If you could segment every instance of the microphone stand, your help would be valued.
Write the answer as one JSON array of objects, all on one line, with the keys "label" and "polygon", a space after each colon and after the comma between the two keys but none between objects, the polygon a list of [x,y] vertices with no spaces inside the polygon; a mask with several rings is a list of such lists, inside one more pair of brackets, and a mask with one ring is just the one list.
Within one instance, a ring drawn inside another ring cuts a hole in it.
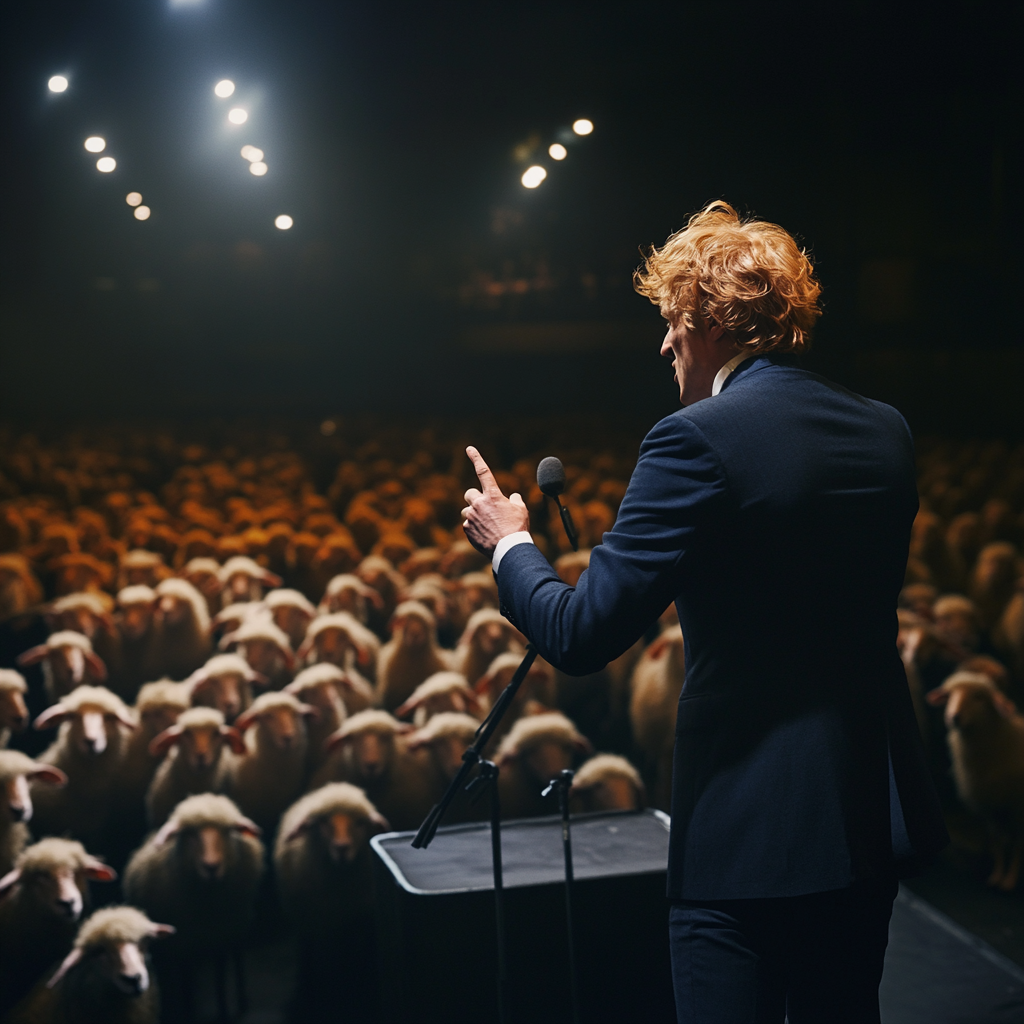
[{"label": "microphone stand", "polygon": [[500,1024],[507,1024],[509,1017],[506,956],[505,947],[503,873],[501,853],[500,811],[498,787],[499,767],[482,757],[482,751],[503,717],[537,656],[537,652],[531,642],[510,682],[495,703],[490,713],[478,729],[473,742],[462,756],[462,764],[445,793],[424,820],[412,842],[413,849],[425,849],[433,839],[444,813],[475,767],[479,764],[481,769],[480,775],[471,785],[491,786],[491,837],[497,937],[498,979],[498,1008]]},{"label": "microphone stand", "polygon": [[557,790],[562,820],[562,836],[565,870],[565,899],[568,945],[569,976],[573,1024],[580,1024],[579,999],[575,955],[574,930],[572,908],[572,894],[574,879],[570,828],[569,793],[575,773],[569,769],[564,769],[549,784],[541,795],[546,796]]}]

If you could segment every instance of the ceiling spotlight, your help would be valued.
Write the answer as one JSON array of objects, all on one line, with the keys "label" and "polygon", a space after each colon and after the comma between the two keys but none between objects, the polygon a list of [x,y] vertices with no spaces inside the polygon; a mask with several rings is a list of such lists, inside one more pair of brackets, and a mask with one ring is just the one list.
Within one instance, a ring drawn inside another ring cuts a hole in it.
[{"label": "ceiling spotlight", "polygon": [[106,141],[102,137],[94,136],[86,139],[84,143],[84,148],[91,153],[98,153],[103,151],[106,147]]},{"label": "ceiling spotlight", "polygon": [[578,119],[573,123],[572,127],[575,134],[582,136],[588,135],[592,133],[594,129],[593,123],[587,119]]},{"label": "ceiling spotlight", "polygon": [[551,158],[557,161],[565,160],[568,152],[565,146],[559,143],[554,143],[549,147],[548,151]]},{"label": "ceiling spotlight", "polygon": [[142,202],[142,197],[141,193],[135,192],[131,192],[126,197],[126,203],[132,207],[139,207]]},{"label": "ceiling spotlight", "polygon": [[255,176],[264,176],[268,170],[267,164],[261,161],[255,161],[250,164],[249,172]]},{"label": "ceiling spotlight", "polygon": [[151,209],[145,205],[138,205],[134,211],[134,218],[140,221],[146,221],[151,215]]},{"label": "ceiling spotlight", "polygon": [[244,145],[241,150],[241,156],[245,159],[251,162],[255,162],[262,161],[264,157],[263,151],[256,147],[251,145]]},{"label": "ceiling spotlight", "polygon": [[62,75],[55,75],[48,80],[48,87],[51,92],[57,93],[61,93],[67,90],[69,83],[67,78]]},{"label": "ceiling spotlight", "polygon": [[538,187],[547,176],[547,171],[543,166],[537,165],[533,165],[526,170],[523,174],[521,180],[524,187],[531,189]]},{"label": "ceiling spotlight", "polygon": [[111,173],[116,167],[116,160],[109,156],[105,157],[102,157],[97,161],[96,166],[99,171],[103,173]]},{"label": "ceiling spotlight", "polygon": [[240,125],[246,122],[248,118],[248,112],[242,108],[237,107],[231,109],[228,114],[228,119],[232,124]]},{"label": "ceiling spotlight", "polygon": [[293,218],[285,213],[276,217],[274,223],[279,230],[289,230],[293,225]]},{"label": "ceiling spotlight", "polygon": [[220,81],[215,85],[214,90],[215,95],[219,98],[226,98],[231,96],[235,90],[235,85],[233,81],[226,79]]}]

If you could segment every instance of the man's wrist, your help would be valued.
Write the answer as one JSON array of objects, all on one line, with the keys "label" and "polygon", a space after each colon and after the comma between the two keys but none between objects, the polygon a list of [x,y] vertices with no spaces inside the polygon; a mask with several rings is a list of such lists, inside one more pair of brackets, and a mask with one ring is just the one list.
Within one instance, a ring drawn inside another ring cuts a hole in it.
[{"label": "man's wrist", "polygon": [[507,535],[500,539],[495,547],[492,557],[492,567],[494,572],[498,572],[500,563],[505,554],[509,550],[516,545],[524,543],[534,543],[532,536],[528,531],[520,531]]}]

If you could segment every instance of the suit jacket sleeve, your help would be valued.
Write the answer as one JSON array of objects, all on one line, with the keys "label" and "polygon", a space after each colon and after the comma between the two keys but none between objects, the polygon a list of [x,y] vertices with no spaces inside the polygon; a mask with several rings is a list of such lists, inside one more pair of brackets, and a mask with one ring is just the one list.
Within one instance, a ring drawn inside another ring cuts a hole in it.
[{"label": "suit jacket sleeve", "polygon": [[590,564],[574,589],[561,581],[536,546],[527,544],[516,545],[504,555],[497,575],[502,612],[531,640],[544,658],[567,674],[582,675],[597,671],[632,645],[675,598],[697,532],[714,518],[727,498],[727,484],[723,465],[700,431],[686,416],[676,413],[655,425],[641,446],[639,459],[613,529],[592,552]]}]

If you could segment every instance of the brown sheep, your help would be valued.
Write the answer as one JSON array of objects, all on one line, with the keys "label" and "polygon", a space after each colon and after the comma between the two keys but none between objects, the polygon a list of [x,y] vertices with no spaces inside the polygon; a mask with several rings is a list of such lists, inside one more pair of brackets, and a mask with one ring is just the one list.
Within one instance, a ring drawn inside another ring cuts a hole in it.
[{"label": "brown sheep", "polygon": [[497,608],[499,603],[497,584],[492,573],[472,572],[464,575],[457,580],[454,595],[453,625],[461,635],[472,614],[484,608]]},{"label": "brown sheep", "polygon": [[409,698],[418,686],[433,674],[450,668],[448,660],[437,644],[434,616],[426,607],[416,601],[406,601],[397,607],[392,618],[392,638],[381,650],[378,667],[377,690],[378,701],[385,710],[392,711]]},{"label": "brown sheep", "polygon": [[222,604],[226,606],[237,602],[258,601],[262,599],[265,586],[269,588],[282,586],[281,578],[270,572],[248,557],[237,556],[228,559],[220,569],[220,579],[223,590]]},{"label": "brown sheep", "polygon": [[286,635],[271,620],[254,617],[246,620],[238,629],[224,637],[221,642],[222,647],[237,645],[239,653],[255,672],[266,678],[273,689],[280,689],[291,681],[296,659]]},{"label": "brown sheep", "polygon": [[145,585],[134,585],[123,588],[117,595],[119,644],[119,663],[111,668],[111,688],[125,701],[133,701],[140,687],[144,682],[161,677],[162,637],[162,624],[156,613],[158,598],[155,590]]},{"label": "brown sheep", "polygon": [[219,572],[221,567],[213,557],[194,557],[187,562],[181,572],[181,576],[195,587],[203,596],[206,602],[208,611],[211,616],[217,615],[222,607],[221,597],[222,591]]},{"label": "brown sheep", "polygon": [[618,755],[598,754],[583,764],[575,774],[570,793],[570,808],[575,813],[620,810],[641,810],[646,802],[646,792],[639,773],[629,761]]},{"label": "brown sheep", "polygon": [[385,635],[386,627],[399,602],[399,595],[408,583],[387,559],[374,555],[369,555],[361,561],[355,572],[358,577],[380,595],[382,606],[378,609],[371,600],[367,623],[378,635]]},{"label": "brown sheep", "polygon": [[269,685],[269,680],[256,671],[239,654],[220,654],[212,657],[186,680],[184,686],[188,689],[192,705],[212,707],[220,711],[230,725],[253,701],[252,684]]},{"label": "brown sheep", "polygon": [[537,816],[558,812],[555,804],[541,797],[542,790],[562,771],[572,767],[577,757],[592,752],[590,743],[563,714],[551,712],[519,719],[500,744],[494,760],[500,766],[499,785],[501,812],[503,819]]},{"label": "brown sheep", "polygon": [[138,548],[127,552],[121,557],[117,585],[118,590],[136,586],[156,587],[169,573],[160,553]]},{"label": "brown sheep", "polygon": [[163,673],[175,679],[183,679],[202,665],[211,654],[211,622],[207,606],[202,594],[184,579],[170,578],[157,585],[158,611],[161,622],[161,642],[160,665]]},{"label": "brown sheep", "polygon": [[953,674],[939,687],[929,692],[926,699],[934,706],[944,706],[947,737],[958,794],[966,806],[985,820],[994,864],[988,883],[1007,892],[1016,888],[1024,855],[1024,718],[985,674],[960,671]]},{"label": "brown sheep", "polygon": [[982,628],[988,630],[998,623],[1015,590],[1021,567],[1014,545],[1003,541],[988,544],[981,550],[971,576],[970,595],[977,609]]},{"label": "brown sheep", "polygon": [[93,592],[75,592],[55,599],[49,606],[45,616],[47,624],[52,632],[68,630],[85,635],[90,641],[95,652],[111,672],[116,669],[120,661],[120,639],[112,616],[113,600],[108,594]]},{"label": "brown sheep", "polygon": [[34,760],[20,751],[0,750],[0,878],[13,869],[17,859],[27,844],[29,837],[27,822],[32,818],[33,812],[30,784],[39,783],[61,786],[66,784],[67,778],[63,771],[51,765]]},{"label": "brown sheep", "polygon": [[45,690],[51,702],[58,701],[80,685],[96,685],[107,680],[107,667],[93,651],[91,643],[84,635],[70,631],[61,631],[50,635],[45,643],[24,651],[17,659],[19,666],[26,667],[42,662]]},{"label": "brown sheep", "polygon": [[525,651],[519,631],[495,609],[484,608],[472,614],[459,640],[453,659],[453,666],[465,676],[470,686],[474,687],[497,656],[505,652],[518,653],[521,658]]},{"label": "brown sheep", "polygon": [[997,626],[993,632],[993,641],[1012,667],[1019,678],[1024,678],[1024,589],[1019,588],[1008,603]]},{"label": "brown sheep", "polygon": [[338,612],[320,616],[311,622],[299,652],[299,658],[313,664],[330,663],[370,683],[375,680],[381,645],[377,637],[348,612]]},{"label": "brown sheep", "polygon": [[[317,714],[308,725],[307,773],[312,774],[327,757],[326,741],[341,726],[348,716],[348,707],[344,697],[351,693],[351,678],[334,664],[322,663],[303,670],[283,691],[315,709]],[[367,696],[373,696],[367,684]],[[353,710],[362,710],[368,702]]]},{"label": "brown sheep", "polygon": [[317,608],[298,590],[281,588],[269,592],[263,602],[273,621],[287,636],[293,649],[297,650],[303,642],[309,625],[317,614]]},{"label": "brown sheep", "polygon": [[12,669],[0,669],[0,749],[6,748],[13,733],[19,732],[25,729],[28,723],[28,711],[25,699],[27,687],[24,677],[18,672]]},{"label": "brown sheep", "polygon": [[339,574],[332,578],[328,583],[318,609],[320,614],[327,615],[346,611],[364,625],[369,624],[371,610],[379,613],[384,607],[384,599],[378,591],[354,574]]},{"label": "brown sheep", "polygon": [[43,599],[43,588],[34,574],[28,560],[20,554],[0,554],[0,623],[22,615]]},{"label": "brown sheep", "polygon": [[977,647],[979,641],[980,621],[977,608],[972,601],[960,594],[948,594],[937,598],[932,610],[935,632],[951,650],[955,650],[961,660]]},{"label": "brown sheep", "polygon": [[[464,713],[442,711],[429,719],[424,726],[408,736],[406,743],[409,750],[414,751],[422,749],[428,751],[433,761],[435,770],[445,786],[451,782],[462,766],[462,755],[474,740],[480,724],[478,720]],[[445,813],[444,822],[449,824],[486,819],[490,812],[489,801],[474,801],[463,791],[457,794]]]},{"label": "brown sheep", "polygon": [[431,718],[441,712],[467,713],[480,717],[481,704],[477,696],[460,673],[449,671],[436,673],[420,684],[409,698],[394,711],[397,718],[405,718],[413,714],[413,724],[419,729]]}]

